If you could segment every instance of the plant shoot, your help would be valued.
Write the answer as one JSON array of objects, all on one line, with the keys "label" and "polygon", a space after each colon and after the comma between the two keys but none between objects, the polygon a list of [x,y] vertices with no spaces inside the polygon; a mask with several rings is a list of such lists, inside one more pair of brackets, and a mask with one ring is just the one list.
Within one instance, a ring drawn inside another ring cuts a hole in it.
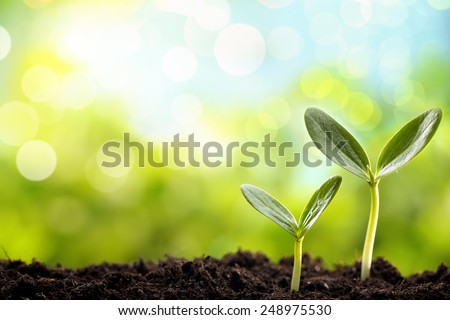
[{"label": "plant shoot", "polygon": [[299,291],[301,273],[302,243],[305,235],[321,214],[329,204],[339,189],[342,179],[340,176],[334,176],[324,182],[321,186],[313,195],[297,221],[292,213],[287,209],[278,201],[266,192],[252,185],[247,184],[241,185],[241,190],[244,196],[251,205],[258,211],[273,221],[294,237],[295,241],[294,248],[294,263],[291,284],[291,291]]},{"label": "plant shoot", "polygon": [[375,170],[373,170],[366,152],[355,138],[341,125],[326,113],[316,108],[308,108],[305,114],[305,123],[310,136],[317,147],[325,156],[345,169],[366,180],[369,184],[371,193],[371,203],[369,219],[362,256],[361,279],[364,280],[370,276],[370,271],[379,210],[379,198],[378,185],[382,178],[395,171],[413,159],[416,155],[420,153],[433,137],[440,123],[442,116],[442,111],[437,108],[428,110],[412,120],[397,132],[384,147],[379,157]]}]

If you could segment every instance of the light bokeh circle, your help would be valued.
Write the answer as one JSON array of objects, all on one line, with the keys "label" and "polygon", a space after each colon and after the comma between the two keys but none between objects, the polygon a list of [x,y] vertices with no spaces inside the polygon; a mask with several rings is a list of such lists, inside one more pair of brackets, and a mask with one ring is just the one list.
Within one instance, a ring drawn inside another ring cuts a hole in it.
[{"label": "light bokeh circle", "polygon": [[5,28],[0,25],[0,61],[4,59],[9,53],[11,48],[11,38],[9,33]]},{"label": "light bokeh circle", "polygon": [[222,70],[232,75],[239,76],[243,76],[251,74],[259,68],[263,62],[265,55],[266,47],[264,39],[258,30],[250,25],[242,24],[232,24],[222,30],[219,35],[216,41],[214,50],[216,59],[219,66]]},{"label": "light bokeh circle", "polygon": [[22,175],[29,180],[36,181],[44,180],[51,176],[56,169],[57,161],[57,157],[53,147],[43,141],[37,140],[33,140],[22,145],[17,154],[16,161],[17,168]]}]

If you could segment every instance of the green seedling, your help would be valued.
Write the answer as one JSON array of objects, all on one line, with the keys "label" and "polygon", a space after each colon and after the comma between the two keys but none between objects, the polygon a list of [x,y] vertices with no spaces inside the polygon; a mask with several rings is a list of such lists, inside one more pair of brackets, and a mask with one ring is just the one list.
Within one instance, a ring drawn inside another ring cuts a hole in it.
[{"label": "green seedling", "polygon": [[291,212],[287,209],[278,201],[266,192],[254,186],[247,184],[241,185],[241,190],[244,196],[247,200],[254,208],[277,224],[295,238],[294,253],[294,263],[291,284],[291,291],[298,291],[300,282],[301,273],[302,243],[305,235],[331,201],[337,192],[340,186],[342,178],[339,176],[334,176],[324,182],[318,190],[314,193],[297,221]]},{"label": "green seedling", "polygon": [[370,275],[373,249],[379,210],[379,195],[378,188],[380,179],[397,170],[415,157],[429,143],[439,126],[442,116],[442,111],[437,108],[431,109],[421,114],[408,123],[395,134],[385,146],[379,156],[376,169],[372,169],[368,156],[356,139],[341,125],[326,113],[316,108],[308,108],[305,114],[305,123],[310,136],[317,147],[325,156],[345,169],[366,180],[369,184],[371,192],[371,208],[362,257],[361,274],[361,279],[365,281]]}]

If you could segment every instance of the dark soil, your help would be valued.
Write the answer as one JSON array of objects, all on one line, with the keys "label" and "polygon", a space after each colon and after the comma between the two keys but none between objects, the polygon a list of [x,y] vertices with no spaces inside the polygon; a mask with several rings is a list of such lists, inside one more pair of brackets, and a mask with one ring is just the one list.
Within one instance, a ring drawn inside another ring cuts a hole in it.
[{"label": "dark soil", "polygon": [[332,271],[324,269],[321,259],[313,259],[307,255],[303,256],[302,275],[300,293],[291,293],[289,288],[293,262],[291,258],[282,259],[278,264],[274,264],[265,255],[258,253],[238,252],[226,256],[222,259],[207,257],[190,260],[169,257],[161,262],[147,263],[141,260],[132,264],[101,264],[74,270],[60,267],[49,268],[37,261],[27,264],[20,261],[0,261],[0,299],[450,299],[450,272],[447,266],[441,264],[435,272],[428,271],[405,278],[386,260],[379,258],[373,262],[371,278],[363,282],[359,281],[360,263],[349,266],[338,266]]}]

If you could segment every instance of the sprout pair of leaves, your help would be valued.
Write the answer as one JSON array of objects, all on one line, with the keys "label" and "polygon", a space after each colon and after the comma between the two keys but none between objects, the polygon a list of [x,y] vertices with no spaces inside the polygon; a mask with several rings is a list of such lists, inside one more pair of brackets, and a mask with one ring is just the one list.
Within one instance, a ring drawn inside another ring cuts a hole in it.
[{"label": "sprout pair of leaves", "polygon": [[334,176],[324,182],[318,190],[314,193],[297,221],[293,214],[287,209],[277,200],[269,194],[263,190],[250,184],[245,184],[241,186],[241,191],[248,202],[258,211],[273,221],[289,233],[297,240],[302,239],[310,228],[332,200],[338,190],[342,180],[341,176]]},{"label": "sprout pair of leaves", "polygon": [[372,183],[395,171],[413,159],[431,140],[439,125],[442,117],[442,111],[437,108],[431,109],[423,113],[408,123],[398,132],[393,136],[383,149],[378,159],[376,170],[372,170],[368,156],[357,140],[342,126],[329,115],[317,108],[308,108],[305,114],[305,123],[308,131],[315,145],[331,160],[347,170]]},{"label": "sprout pair of leaves", "polygon": [[298,220],[293,215],[289,210],[285,208],[282,204],[269,194],[260,188],[247,184],[241,185],[241,190],[244,196],[251,205],[258,211],[273,221],[294,237],[296,241],[294,253],[294,267],[291,285],[291,289],[298,292],[301,272],[301,244],[305,235],[321,214],[329,204],[339,189],[342,179],[340,176],[334,176],[323,183],[320,187],[313,195],[304,209]]},{"label": "sprout pair of leaves", "polygon": [[404,166],[423,150],[432,138],[436,131],[442,118],[442,111],[436,108],[428,110],[412,120],[397,132],[384,147],[378,159],[375,170],[372,169],[368,156],[357,140],[342,126],[326,113],[316,108],[309,108],[305,114],[305,123],[308,131],[314,143],[328,158],[344,168],[369,182],[371,190],[371,208],[362,257],[361,278],[363,280],[369,277],[379,209],[379,199],[378,186],[380,179]]}]

